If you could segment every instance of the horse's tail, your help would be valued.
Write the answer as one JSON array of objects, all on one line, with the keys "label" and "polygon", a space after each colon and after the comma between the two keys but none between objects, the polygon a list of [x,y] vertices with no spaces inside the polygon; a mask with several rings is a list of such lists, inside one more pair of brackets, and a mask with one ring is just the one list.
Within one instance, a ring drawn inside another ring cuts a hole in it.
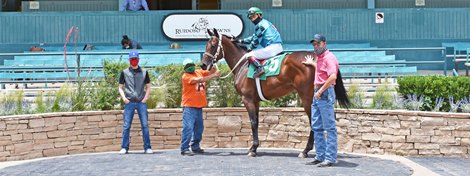
[{"label": "horse's tail", "polygon": [[336,99],[337,99],[340,106],[340,107],[349,109],[348,108],[350,107],[350,102],[348,98],[346,90],[344,86],[341,74],[339,68],[338,71],[337,77],[336,81],[336,84],[334,88],[335,89]]}]

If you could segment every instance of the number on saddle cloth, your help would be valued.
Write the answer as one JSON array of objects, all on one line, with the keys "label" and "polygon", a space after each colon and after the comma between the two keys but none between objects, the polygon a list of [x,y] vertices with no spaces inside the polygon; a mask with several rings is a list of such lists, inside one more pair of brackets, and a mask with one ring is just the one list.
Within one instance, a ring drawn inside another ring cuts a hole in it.
[{"label": "number on saddle cloth", "polygon": [[[275,76],[279,75],[282,61],[288,53],[281,53],[283,54],[279,55],[266,59],[263,65],[265,72],[264,74],[260,76],[260,79],[265,81],[268,76]],[[250,64],[247,76],[249,78],[254,78],[254,75],[256,68],[253,64]]]}]

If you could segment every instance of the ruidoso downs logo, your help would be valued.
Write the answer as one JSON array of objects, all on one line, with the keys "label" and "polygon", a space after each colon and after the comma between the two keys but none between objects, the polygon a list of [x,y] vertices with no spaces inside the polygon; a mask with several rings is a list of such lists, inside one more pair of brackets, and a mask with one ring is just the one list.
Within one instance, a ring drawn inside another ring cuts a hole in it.
[{"label": "ruidoso downs logo", "polygon": [[170,14],[164,18],[162,26],[162,30],[165,36],[171,39],[177,40],[194,39],[206,39],[210,36],[207,33],[207,29],[211,29],[216,28],[218,31],[220,33],[229,35],[240,36],[243,30],[243,23],[241,19],[238,15],[234,14],[226,13],[228,14],[223,13],[221,14]]}]

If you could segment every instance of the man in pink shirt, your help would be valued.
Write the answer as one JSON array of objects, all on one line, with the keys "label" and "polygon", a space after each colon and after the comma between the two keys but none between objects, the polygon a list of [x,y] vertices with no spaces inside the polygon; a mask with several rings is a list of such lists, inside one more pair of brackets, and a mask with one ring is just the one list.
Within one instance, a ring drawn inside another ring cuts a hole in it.
[{"label": "man in pink shirt", "polygon": [[[315,34],[313,40],[310,41],[314,48],[314,52],[317,58],[315,62],[312,56],[306,57],[306,61],[302,62],[307,65],[316,67],[314,85],[315,83],[315,92],[312,104],[312,114],[311,121],[312,119],[311,127],[314,133],[314,138],[316,153],[314,161],[306,163],[309,165],[318,165],[320,167],[329,167],[337,162],[337,134],[334,107],[336,97],[334,87],[337,77],[339,66],[337,58],[330,51],[326,49],[326,38],[320,34]],[[325,130],[327,132],[327,136],[325,139],[324,132]]]}]

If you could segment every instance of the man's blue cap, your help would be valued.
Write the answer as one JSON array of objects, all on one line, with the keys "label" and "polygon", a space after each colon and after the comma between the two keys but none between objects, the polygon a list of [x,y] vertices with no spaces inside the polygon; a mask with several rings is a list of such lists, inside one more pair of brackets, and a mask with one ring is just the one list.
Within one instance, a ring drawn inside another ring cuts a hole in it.
[{"label": "man's blue cap", "polygon": [[320,34],[315,34],[313,38],[310,42],[311,43],[313,43],[315,41],[319,42],[320,41],[326,42],[326,39],[324,35]]},{"label": "man's blue cap", "polygon": [[133,50],[133,52],[132,50],[129,54],[129,59],[134,58],[139,58],[139,54],[138,51]]}]

